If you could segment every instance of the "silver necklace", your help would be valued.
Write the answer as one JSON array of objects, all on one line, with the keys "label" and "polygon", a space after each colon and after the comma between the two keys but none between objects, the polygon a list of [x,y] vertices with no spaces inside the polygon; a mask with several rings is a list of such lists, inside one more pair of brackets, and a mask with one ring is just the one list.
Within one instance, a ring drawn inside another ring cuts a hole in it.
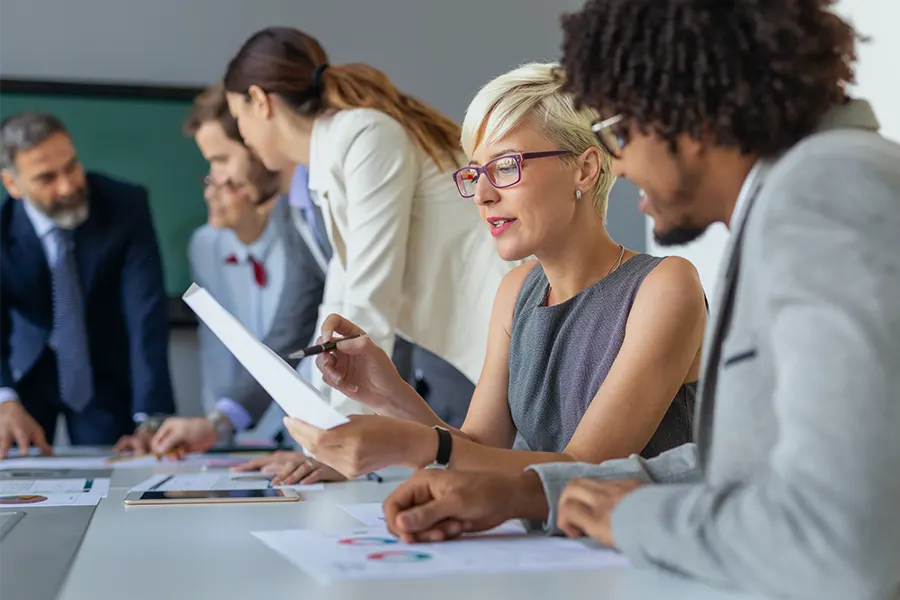
[{"label": "silver necklace", "polygon": [[624,246],[621,244],[619,244],[620,251],[617,260],[610,268],[606,275],[607,277],[610,275],[620,267],[622,263],[624,255]]}]

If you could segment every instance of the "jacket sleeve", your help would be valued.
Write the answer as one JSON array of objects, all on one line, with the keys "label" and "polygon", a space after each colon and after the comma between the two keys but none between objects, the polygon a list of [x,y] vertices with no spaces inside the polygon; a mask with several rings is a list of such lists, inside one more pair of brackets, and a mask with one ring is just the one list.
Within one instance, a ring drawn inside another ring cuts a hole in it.
[{"label": "jacket sleeve", "polygon": [[151,217],[146,189],[139,188],[137,201],[133,203],[134,218],[125,249],[121,282],[121,293],[129,341],[133,404],[133,413],[159,414],[174,414],[175,408],[168,363],[169,329],[166,292],[164,285],[161,256]]}]

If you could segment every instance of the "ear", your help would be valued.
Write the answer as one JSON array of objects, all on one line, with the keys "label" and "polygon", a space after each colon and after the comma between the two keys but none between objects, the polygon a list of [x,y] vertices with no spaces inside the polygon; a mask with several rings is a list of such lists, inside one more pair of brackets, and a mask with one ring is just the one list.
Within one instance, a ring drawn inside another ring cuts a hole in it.
[{"label": "ear", "polygon": [[575,183],[576,189],[580,190],[587,196],[591,196],[591,191],[595,188],[600,177],[604,169],[603,164],[603,156],[599,148],[592,146],[579,156],[575,173]]},{"label": "ear", "polygon": [[700,157],[704,154],[706,148],[712,140],[711,134],[704,129],[699,139],[685,133],[680,134],[677,139],[677,147],[679,156],[689,159],[696,159]]},{"label": "ear", "polygon": [[277,202],[277,193],[264,201],[259,200],[257,204],[253,207],[256,213],[260,218],[266,218],[269,216]]},{"label": "ear", "polygon": [[253,85],[248,89],[249,101],[252,110],[267,120],[272,118],[274,110],[272,95],[266,93],[263,89],[256,85]]},{"label": "ear", "polygon": [[19,185],[16,178],[11,170],[7,169],[3,169],[0,172],[0,177],[2,180],[3,185],[11,197],[18,200],[22,198],[24,194]]}]

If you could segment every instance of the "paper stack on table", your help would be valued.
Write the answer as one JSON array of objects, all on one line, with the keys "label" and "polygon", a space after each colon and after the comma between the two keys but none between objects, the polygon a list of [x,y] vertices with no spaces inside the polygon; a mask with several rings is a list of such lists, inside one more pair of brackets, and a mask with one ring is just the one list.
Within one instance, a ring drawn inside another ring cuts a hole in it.
[{"label": "paper stack on table", "polygon": [[85,456],[78,457],[74,456],[28,457],[7,459],[0,461],[0,470],[13,469],[55,469],[59,470],[70,469],[78,470],[101,469],[140,469],[172,467],[227,468],[250,460],[255,455],[247,454],[199,454],[187,454],[184,460],[177,460],[166,458],[159,460],[153,455],[131,457]]},{"label": "paper stack on table", "polygon": [[285,361],[261,342],[209,294],[206,290],[194,283],[182,297],[185,302],[288,415],[302,420],[321,429],[329,429],[347,422],[347,418],[335,409]]},{"label": "paper stack on table", "polygon": [[109,488],[109,478],[98,478],[96,479],[6,479],[0,480],[0,507],[24,506],[35,507],[83,506],[95,506],[103,498],[107,496]]}]

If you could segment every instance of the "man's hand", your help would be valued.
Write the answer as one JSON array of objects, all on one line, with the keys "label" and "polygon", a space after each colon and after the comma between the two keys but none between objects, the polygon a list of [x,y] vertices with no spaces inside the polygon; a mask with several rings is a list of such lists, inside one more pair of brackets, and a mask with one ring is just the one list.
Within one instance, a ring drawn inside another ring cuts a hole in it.
[{"label": "man's hand", "polygon": [[384,503],[385,522],[390,531],[407,543],[444,541],[469,532],[485,531],[514,518],[538,520],[547,519],[548,507],[542,484],[536,473],[529,471],[513,474],[427,470],[418,472],[393,492]]},{"label": "man's hand", "polygon": [[113,448],[113,452],[118,455],[127,454],[133,454],[135,455],[146,454],[150,452],[151,442],[154,432],[143,429],[136,429],[133,435],[126,435],[121,437],[117,442]]},{"label": "man's hand", "polygon": [[624,496],[645,484],[640,481],[631,479],[625,480],[601,481],[590,479],[574,479],[565,487],[559,501],[557,525],[568,537],[581,537],[586,535],[607,546],[615,547],[611,527],[611,516],[613,511]]},{"label": "man's hand", "polygon": [[164,454],[175,449],[180,449],[186,452],[204,452],[208,450],[216,443],[218,436],[215,427],[211,421],[204,417],[172,417],[165,420],[152,439],[150,445],[152,452],[159,454]]},{"label": "man's hand", "polygon": [[22,456],[26,455],[31,445],[35,445],[45,455],[52,455],[52,448],[45,438],[43,430],[25,409],[18,400],[10,400],[0,404],[0,459],[6,459],[9,449],[16,443]]}]

